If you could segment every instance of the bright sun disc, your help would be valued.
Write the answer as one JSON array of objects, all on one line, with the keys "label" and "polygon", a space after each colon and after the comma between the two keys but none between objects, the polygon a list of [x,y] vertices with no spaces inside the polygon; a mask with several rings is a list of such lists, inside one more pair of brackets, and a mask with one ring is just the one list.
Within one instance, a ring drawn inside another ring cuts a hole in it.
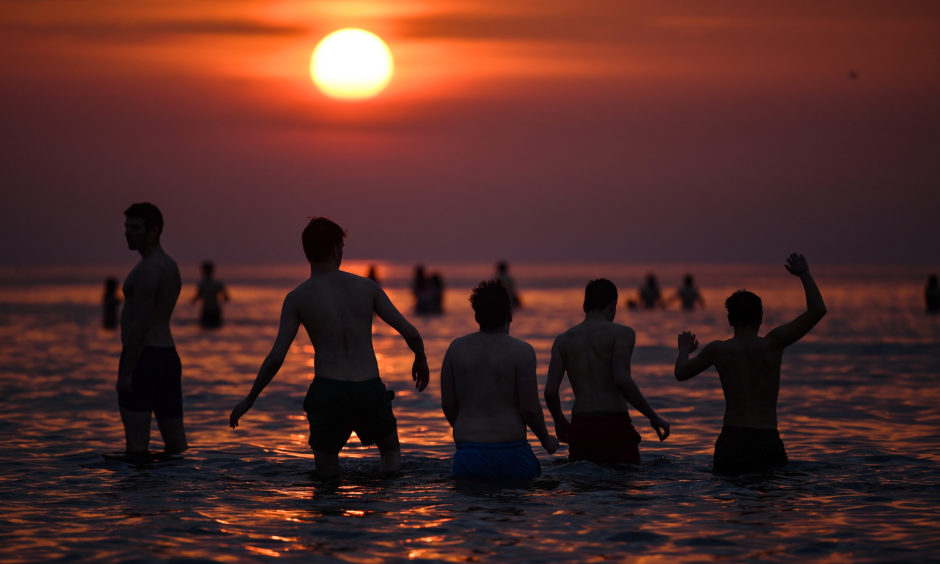
[{"label": "bright sun disc", "polygon": [[361,29],[347,28],[331,33],[321,40],[312,53],[310,64],[310,70],[313,81],[322,92],[331,97],[351,99],[369,98],[381,92],[387,85],[393,73],[393,59],[389,49],[382,39],[370,32]]}]

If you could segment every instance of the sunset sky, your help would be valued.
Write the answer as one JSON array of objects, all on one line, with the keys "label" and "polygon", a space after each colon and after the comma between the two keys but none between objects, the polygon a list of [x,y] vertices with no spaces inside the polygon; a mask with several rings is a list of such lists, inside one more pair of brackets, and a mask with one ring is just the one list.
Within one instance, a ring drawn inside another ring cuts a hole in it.
[{"label": "sunset sky", "polygon": [[[777,262],[794,249],[825,263],[906,263],[940,266],[940,2],[862,1],[799,2],[574,0],[228,1],[0,0],[0,100],[2,205],[0,264],[116,264],[134,259],[123,240],[123,210],[133,201],[153,201],[165,214],[164,247],[179,260],[251,264],[303,261],[298,237],[309,216],[326,214],[348,229],[346,256],[361,259],[670,262]],[[395,57],[395,73],[386,91],[365,101],[337,101],[319,93],[308,75],[309,56],[321,37],[342,27],[362,27],[383,37]]]}]

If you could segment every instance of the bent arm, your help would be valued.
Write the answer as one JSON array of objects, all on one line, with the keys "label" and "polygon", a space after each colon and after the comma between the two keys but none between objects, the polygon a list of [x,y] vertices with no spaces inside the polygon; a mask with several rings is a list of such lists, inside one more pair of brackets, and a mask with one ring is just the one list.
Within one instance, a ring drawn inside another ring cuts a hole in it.
[{"label": "bent arm", "polygon": [[444,358],[441,373],[441,403],[443,412],[452,429],[455,425],[459,410],[459,405],[457,400],[456,387],[451,361],[451,349],[449,348]]},{"label": "bent arm", "polygon": [[556,338],[551,351],[551,355],[544,393],[544,399],[554,423],[555,431],[561,441],[567,442],[570,423],[562,409],[560,399],[560,386],[564,377],[565,371],[564,361],[560,351],[560,347]]},{"label": "bent arm", "polygon": [[790,322],[774,329],[765,338],[782,348],[795,342],[807,334],[822,318],[826,314],[827,310],[819,289],[809,270],[808,264],[802,255],[794,253],[788,259],[787,270],[792,274],[800,278],[803,288],[806,301],[806,311]]},{"label": "bent arm", "polygon": [[429,383],[429,370],[426,359],[422,337],[416,328],[410,324],[394,305],[383,290],[375,284],[374,310],[378,317],[398,332],[405,340],[408,346],[416,354],[412,369],[412,377],[419,391],[423,391]]},{"label": "bent arm", "polygon": [[532,430],[544,448],[551,454],[557,449],[558,441],[548,433],[541,405],[539,401],[536,371],[536,358],[534,350],[530,346],[524,356],[520,357],[516,367],[516,375],[517,393],[519,400],[519,410],[521,417],[528,428]]},{"label": "bent arm", "polygon": [[230,424],[232,428],[237,427],[238,419],[251,408],[257,398],[263,390],[273,379],[279,370],[294,339],[299,328],[300,320],[290,294],[283,303],[278,333],[271,350],[264,360],[254,381],[251,389],[247,396],[234,408],[230,416]]},{"label": "bent arm", "polygon": [[696,356],[691,359],[689,355],[697,348],[698,344],[694,335],[688,332],[683,332],[678,339],[678,350],[677,357],[674,369],[674,376],[679,381],[686,381],[696,376],[707,369],[714,364],[715,348],[717,346],[714,342],[709,344]]}]

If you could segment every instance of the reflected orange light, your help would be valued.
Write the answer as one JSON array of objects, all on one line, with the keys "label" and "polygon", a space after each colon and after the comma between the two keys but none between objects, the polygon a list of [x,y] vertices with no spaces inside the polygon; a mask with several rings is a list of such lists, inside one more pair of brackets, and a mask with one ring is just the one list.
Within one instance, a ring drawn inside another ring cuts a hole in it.
[{"label": "reflected orange light", "polygon": [[249,551],[273,557],[279,557],[280,553],[272,550],[259,547],[255,547],[250,545],[246,545],[245,549]]}]

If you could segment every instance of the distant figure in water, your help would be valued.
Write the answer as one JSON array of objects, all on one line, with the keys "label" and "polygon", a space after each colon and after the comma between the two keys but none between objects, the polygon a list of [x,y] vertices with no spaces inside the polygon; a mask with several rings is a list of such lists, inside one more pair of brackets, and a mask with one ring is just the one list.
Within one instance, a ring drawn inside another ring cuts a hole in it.
[{"label": "distant figure in water", "polygon": [[110,330],[117,329],[119,322],[119,309],[122,301],[120,296],[117,293],[118,283],[118,279],[113,277],[108,277],[105,281],[102,302],[103,317],[102,322],[103,328]]},{"label": "distant figure in water", "polygon": [[338,455],[354,430],[363,445],[376,444],[380,453],[382,471],[397,471],[402,463],[396,422],[391,405],[393,395],[381,380],[372,342],[373,313],[402,335],[415,356],[411,375],[418,391],[424,390],[430,378],[421,335],[395,307],[382,289],[370,279],[339,270],[343,256],[345,230],[327,218],[317,217],[310,221],[302,235],[303,248],[310,265],[310,278],[286,295],[282,308],[278,333],[271,351],[263,362],[249,394],[231,411],[230,424],[233,429],[279,370],[300,326],[304,325],[314,349],[315,376],[309,387],[303,404],[310,427],[309,443],[314,453],[316,469],[321,476],[329,477],[339,473]]},{"label": "distant figure in water", "polygon": [[125,236],[129,249],[140,252],[141,259],[126,278],[123,289],[125,300],[121,318],[122,349],[117,384],[118,397],[125,433],[127,455],[132,456],[146,455],[149,446],[151,411],[156,417],[167,454],[185,451],[188,447],[184,429],[180,361],[170,329],[170,319],[181,289],[181,280],[177,263],[161,249],[160,238],[163,227],[163,218],[159,209],[151,203],[134,203],[125,212]]},{"label": "distant figure in water", "polygon": [[507,261],[499,261],[496,266],[496,279],[502,282],[510,296],[513,308],[517,309],[523,306],[516,287],[515,281],[509,273],[509,266]]},{"label": "distant figure in water", "polygon": [[380,286],[382,285],[377,273],[377,267],[373,264],[369,266],[368,272],[366,277],[371,280]]},{"label": "distant figure in water", "polygon": [[633,309],[639,306],[645,309],[654,309],[665,306],[658,280],[654,273],[648,273],[643,284],[638,290],[639,298],[638,302],[632,301],[628,301],[627,306]]},{"label": "distant figure in water", "polygon": [[712,473],[723,475],[760,472],[788,464],[788,458],[777,428],[776,407],[780,381],[780,370],[783,350],[807,334],[825,315],[826,307],[804,257],[795,253],[788,256],[786,270],[801,279],[806,299],[806,311],[790,322],[775,328],[762,338],[758,334],[762,319],[762,304],[760,298],[751,292],[739,289],[726,300],[728,319],[734,333],[731,339],[709,343],[695,358],[688,357],[698,346],[695,335],[687,331],[678,335],[678,352],[675,368],[676,380],[685,381],[714,366],[718,373],[725,399],[725,408],[723,428],[715,444]]},{"label": "distant figure in water", "polygon": [[697,304],[704,308],[704,301],[698,288],[696,286],[692,274],[686,274],[683,280],[683,285],[678,288],[677,293],[677,298],[681,304],[683,311],[694,311]]},{"label": "distant figure in water", "polygon": [[938,278],[936,274],[931,274],[928,278],[925,290],[925,300],[927,313],[935,314],[940,312],[940,285],[938,285]]},{"label": "distant figure in water", "polygon": [[204,261],[201,266],[202,278],[197,287],[196,293],[192,300],[193,304],[202,301],[200,317],[200,326],[205,329],[215,329],[222,326],[222,313],[221,302],[229,302],[229,296],[225,285],[213,277],[214,265],[211,261]]},{"label": "distant figure in water", "polygon": [[[638,446],[641,438],[633,426],[628,411],[629,404],[646,416],[662,442],[670,435],[670,425],[653,410],[631,377],[631,360],[636,335],[632,328],[614,322],[618,298],[617,287],[609,280],[601,278],[590,281],[586,286],[583,306],[585,320],[558,336],[553,344],[544,395],[547,406],[553,418],[558,438],[570,445],[569,461],[585,460],[597,463],[618,463],[641,464]],[[567,419],[561,408],[559,389],[566,372],[574,394],[571,422]]]},{"label": "distant figure in water", "polygon": [[535,352],[531,345],[509,335],[512,312],[511,299],[502,283],[493,280],[479,283],[472,292],[470,299],[480,331],[453,340],[445,354],[441,374],[441,397],[443,412],[452,429],[456,448],[453,463],[453,472],[456,477],[469,478],[521,480],[533,478],[541,473],[540,465],[526,439],[526,427],[530,428],[550,455],[559,447],[558,439],[548,433],[538,395]]},{"label": "distant figure in water", "polygon": [[412,282],[412,292],[415,298],[415,313],[420,315],[439,314],[443,312],[444,283],[443,278],[438,272],[431,275],[426,275],[424,264],[419,264],[415,266],[414,276]]}]

